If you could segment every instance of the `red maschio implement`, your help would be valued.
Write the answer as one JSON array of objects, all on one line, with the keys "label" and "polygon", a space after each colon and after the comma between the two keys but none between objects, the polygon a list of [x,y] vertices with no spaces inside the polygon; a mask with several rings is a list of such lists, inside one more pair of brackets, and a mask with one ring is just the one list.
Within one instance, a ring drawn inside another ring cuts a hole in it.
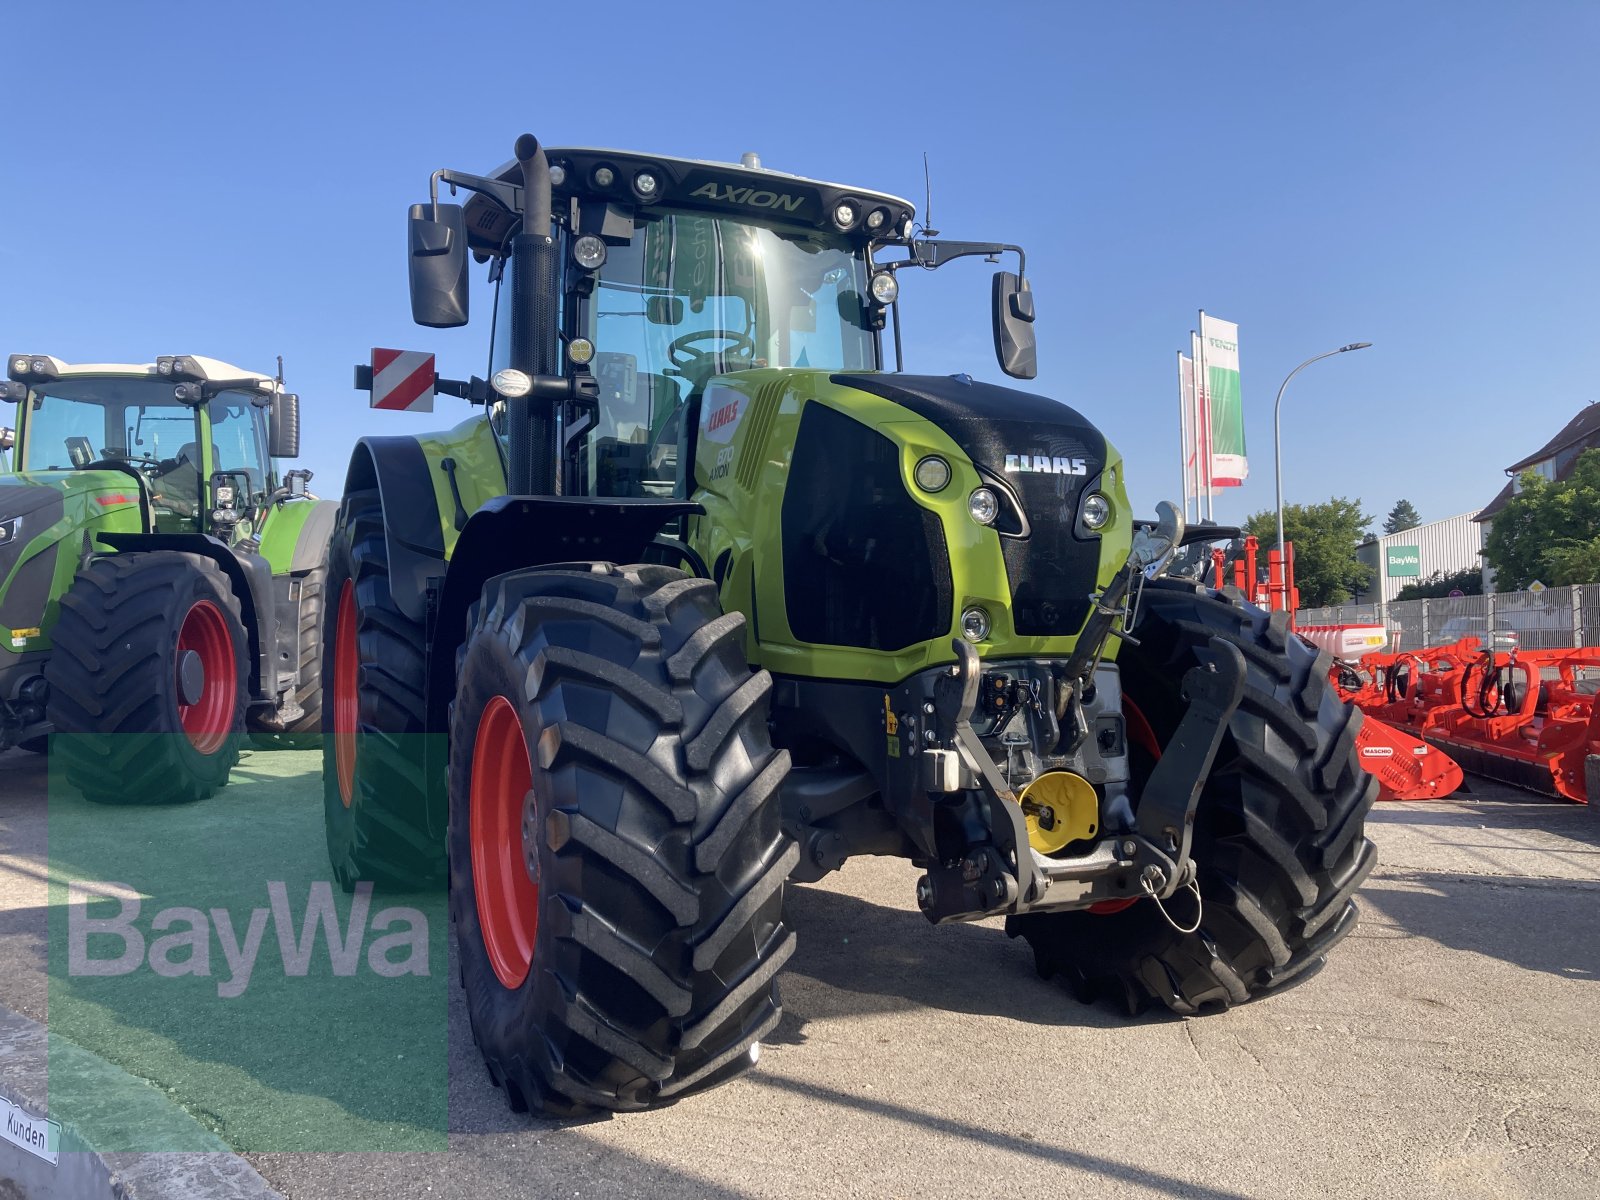
[{"label": "red maschio implement", "polygon": [[1378,778],[1380,785],[1379,801],[1407,801],[1441,799],[1450,795],[1463,783],[1462,769],[1448,754],[1373,716],[1366,715],[1356,739],[1360,760],[1364,770]]},{"label": "red maschio implement", "polygon": [[1584,804],[1589,801],[1588,775],[1600,773],[1600,711],[1596,705],[1592,679],[1579,681],[1578,672],[1600,672],[1600,648],[1482,653],[1460,673],[1459,707],[1426,735],[1429,742],[1447,751],[1472,772]]},{"label": "red maschio implement", "polygon": [[1342,694],[1369,715],[1444,752],[1467,770],[1535,791],[1584,803],[1600,786],[1600,716],[1595,701],[1596,676],[1600,676],[1600,649],[1486,651],[1471,637],[1453,645],[1421,651],[1365,655],[1357,667],[1340,663],[1331,676]]}]

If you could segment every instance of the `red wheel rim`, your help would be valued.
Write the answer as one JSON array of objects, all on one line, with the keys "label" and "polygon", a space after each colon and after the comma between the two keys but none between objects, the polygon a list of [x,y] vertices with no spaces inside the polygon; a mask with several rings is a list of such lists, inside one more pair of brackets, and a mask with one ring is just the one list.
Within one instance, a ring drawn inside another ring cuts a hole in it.
[{"label": "red wheel rim", "polygon": [[480,718],[474,745],[471,781],[469,832],[476,905],[488,961],[502,985],[510,990],[520,987],[529,974],[538,922],[539,886],[529,875],[524,857],[523,818],[525,799],[531,787],[531,767],[524,734],[517,712],[504,696],[493,696]]},{"label": "red wheel rim", "polygon": [[342,803],[347,809],[352,801],[355,768],[358,701],[357,681],[359,662],[356,628],[356,612],[352,581],[346,580],[341,590],[335,630],[333,685],[333,743],[337,780]]},{"label": "red wheel rim", "polygon": [[[221,609],[209,600],[196,601],[187,613],[180,628],[174,662],[174,693],[178,699],[178,713],[182,729],[193,747],[201,754],[212,755],[225,745],[232,731],[237,703],[238,674],[232,637]],[[179,674],[185,656],[191,652],[197,657],[203,674],[203,680],[199,695],[193,703],[184,703],[184,689]]]}]

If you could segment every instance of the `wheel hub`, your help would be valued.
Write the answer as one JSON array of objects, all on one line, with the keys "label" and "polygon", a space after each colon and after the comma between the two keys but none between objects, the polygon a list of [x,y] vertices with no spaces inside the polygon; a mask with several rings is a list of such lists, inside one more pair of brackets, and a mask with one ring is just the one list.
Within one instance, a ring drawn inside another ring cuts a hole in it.
[{"label": "wheel hub", "polygon": [[197,704],[204,693],[205,671],[201,656],[195,650],[184,650],[179,653],[176,672],[179,698],[182,705],[189,706]]}]

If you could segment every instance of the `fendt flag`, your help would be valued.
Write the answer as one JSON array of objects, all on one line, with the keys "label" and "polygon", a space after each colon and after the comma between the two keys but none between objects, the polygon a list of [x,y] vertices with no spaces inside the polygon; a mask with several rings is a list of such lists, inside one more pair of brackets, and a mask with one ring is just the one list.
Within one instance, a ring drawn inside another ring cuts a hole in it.
[{"label": "fendt flag", "polygon": [[1240,382],[1237,324],[1213,318],[1201,311],[1199,340],[1204,363],[1200,384],[1203,394],[1200,408],[1209,416],[1210,448],[1210,483],[1212,487],[1242,486],[1248,475]]}]

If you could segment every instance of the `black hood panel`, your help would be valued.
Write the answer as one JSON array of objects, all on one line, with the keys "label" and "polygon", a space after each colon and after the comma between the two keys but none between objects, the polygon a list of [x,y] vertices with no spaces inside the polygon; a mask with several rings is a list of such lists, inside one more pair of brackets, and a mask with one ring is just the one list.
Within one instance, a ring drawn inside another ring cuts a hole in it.
[{"label": "black hood panel", "polygon": [[1072,636],[1083,626],[1098,576],[1101,545],[1099,537],[1078,538],[1074,533],[1083,488],[1100,478],[1108,452],[1104,435],[1075,409],[1045,396],[974,381],[964,376],[919,376],[839,373],[831,377],[835,383],[865,391],[900,405],[943,430],[976,464],[1005,480],[1020,498],[1032,530],[1027,538],[1000,538],[1010,584],[1016,633],[1026,636]]}]

